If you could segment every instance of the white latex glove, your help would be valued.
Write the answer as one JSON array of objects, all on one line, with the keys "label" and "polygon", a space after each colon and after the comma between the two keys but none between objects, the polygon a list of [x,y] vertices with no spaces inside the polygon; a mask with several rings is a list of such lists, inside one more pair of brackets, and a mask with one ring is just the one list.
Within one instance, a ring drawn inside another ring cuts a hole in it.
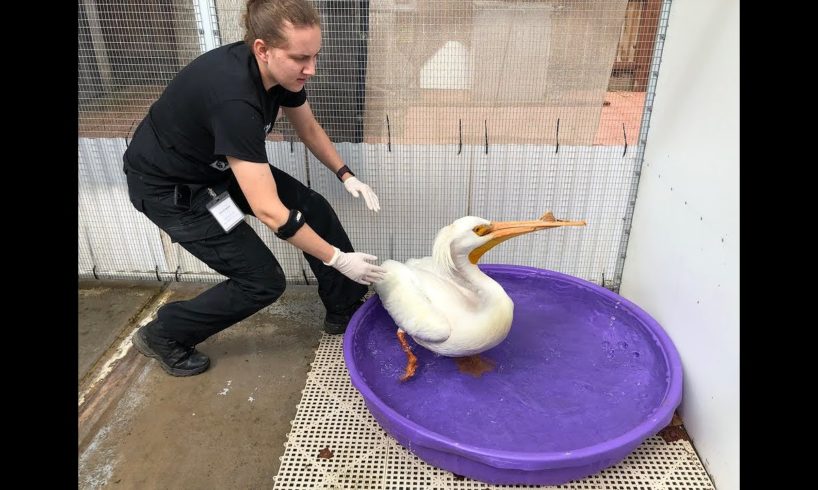
[{"label": "white latex glove", "polygon": [[387,271],[380,266],[367,262],[377,260],[377,257],[368,254],[357,252],[345,253],[334,247],[335,252],[329,262],[322,262],[326,265],[333,267],[349,278],[358,283],[366,285],[380,281]]},{"label": "white latex glove", "polygon": [[356,198],[359,198],[359,193],[363,195],[365,201],[368,208],[376,212],[380,211],[379,201],[377,196],[374,192],[371,187],[357,179],[357,178],[353,176],[346,179],[343,183],[346,190]]}]

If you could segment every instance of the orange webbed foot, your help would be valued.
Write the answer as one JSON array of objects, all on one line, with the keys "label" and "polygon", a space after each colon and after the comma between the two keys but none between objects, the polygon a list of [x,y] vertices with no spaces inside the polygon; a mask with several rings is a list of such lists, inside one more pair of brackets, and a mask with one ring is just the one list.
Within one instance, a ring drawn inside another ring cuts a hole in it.
[{"label": "orange webbed foot", "polygon": [[400,381],[405,382],[414,376],[417,365],[417,358],[413,353],[406,339],[406,335],[404,331],[400,329],[398,329],[397,333],[401,346],[407,357],[407,364],[404,376],[400,378]]}]

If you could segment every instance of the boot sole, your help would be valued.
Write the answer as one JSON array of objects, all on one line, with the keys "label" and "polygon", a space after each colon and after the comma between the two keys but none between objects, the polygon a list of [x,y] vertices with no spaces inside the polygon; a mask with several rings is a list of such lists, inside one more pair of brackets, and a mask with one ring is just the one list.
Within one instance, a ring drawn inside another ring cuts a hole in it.
[{"label": "boot sole", "polygon": [[346,324],[342,325],[338,325],[325,322],[323,326],[323,331],[330,335],[337,335],[344,334],[347,328]]},{"label": "boot sole", "polygon": [[153,351],[142,337],[143,330],[142,329],[146,327],[140,327],[135,333],[132,338],[133,346],[143,355],[150,358],[156,359],[164,371],[173,376],[180,377],[184,377],[196,375],[201,373],[208,369],[210,363],[209,358],[207,364],[200,368],[188,370],[174,368],[164,363],[160,356]]}]

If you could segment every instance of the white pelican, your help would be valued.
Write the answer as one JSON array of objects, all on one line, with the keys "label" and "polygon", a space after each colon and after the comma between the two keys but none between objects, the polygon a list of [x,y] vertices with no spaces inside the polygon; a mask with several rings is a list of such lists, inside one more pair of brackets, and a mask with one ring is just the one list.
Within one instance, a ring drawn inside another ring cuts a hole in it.
[{"label": "white pelican", "polygon": [[402,382],[414,376],[417,360],[404,337],[406,332],[420,345],[436,353],[451,357],[459,357],[475,355],[494,347],[504,340],[508,333],[513,319],[513,302],[500,285],[481,271],[476,264],[483,254],[498,244],[513,237],[538,230],[566,226],[585,226],[585,221],[556,220],[550,211],[537,220],[527,221],[492,222],[475,216],[464,217],[441,229],[434,242],[432,256],[408,260],[405,264],[392,260],[383,261],[382,267],[388,271],[384,279],[374,284],[374,288],[386,310],[398,326],[397,335],[409,361]]}]

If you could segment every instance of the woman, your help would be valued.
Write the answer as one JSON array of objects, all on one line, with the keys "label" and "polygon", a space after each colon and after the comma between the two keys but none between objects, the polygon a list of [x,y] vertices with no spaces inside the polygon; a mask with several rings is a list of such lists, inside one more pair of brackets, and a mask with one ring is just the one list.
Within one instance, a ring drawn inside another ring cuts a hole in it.
[{"label": "woman", "polygon": [[369,209],[376,212],[381,208],[373,190],[354,176],[315,119],[307,100],[305,85],[314,74],[321,43],[320,19],[316,10],[305,0],[250,0],[247,5],[244,41],[222,46],[199,56],[176,75],[139,125],[123,157],[131,201],[135,207],[195,257],[228,278],[193,299],[171,303],[160,308],[156,319],[136,332],[133,343],[141,353],[157,359],[165,371],[174,376],[196,375],[208,369],[210,358],[195,349],[195,345],[274,302],[285,290],[285,275],[270,250],[242,218],[251,213],[278,235],[302,251],[318,281],[318,293],[326,308],[325,332],[341,334],[371,283],[381,280],[384,270],[373,262],[377,257],[355,252],[334,210],[325,199],[267,161],[264,138],[271,131],[280,106],[306,146],[337,177],[355,198],[362,194]]}]

